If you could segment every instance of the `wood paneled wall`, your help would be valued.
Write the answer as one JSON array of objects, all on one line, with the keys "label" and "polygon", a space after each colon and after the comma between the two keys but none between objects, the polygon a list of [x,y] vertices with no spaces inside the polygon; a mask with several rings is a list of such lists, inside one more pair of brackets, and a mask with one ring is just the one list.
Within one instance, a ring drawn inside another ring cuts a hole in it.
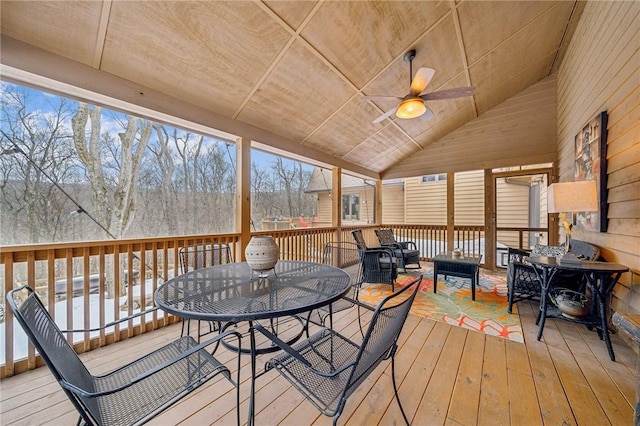
[{"label": "wood paneled wall", "polygon": [[553,75],[533,85],[495,107],[446,136],[418,151],[385,171],[382,178],[389,179],[438,173],[455,172],[512,166],[520,164],[540,164],[556,161],[556,121],[557,75]]},{"label": "wood paneled wall", "polygon": [[613,309],[640,313],[640,2],[587,2],[582,16],[559,71],[558,82],[558,97],[559,181],[572,181],[574,176],[574,135],[600,111],[607,110],[609,115],[607,155],[608,177],[608,229],[606,233],[588,232],[575,228],[572,237],[594,243],[602,248],[602,254],[606,260],[626,265],[635,272],[625,274],[614,291]]}]

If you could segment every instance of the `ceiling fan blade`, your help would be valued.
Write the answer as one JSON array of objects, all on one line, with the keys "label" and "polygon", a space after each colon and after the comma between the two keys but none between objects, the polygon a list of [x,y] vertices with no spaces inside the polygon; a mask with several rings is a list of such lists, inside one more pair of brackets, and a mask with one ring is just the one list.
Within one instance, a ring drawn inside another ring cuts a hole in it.
[{"label": "ceiling fan blade", "polygon": [[382,100],[395,101],[399,101],[403,99],[401,97],[391,96],[384,96],[372,95],[370,96],[363,96],[364,99],[375,100]]},{"label": "ceiling fan blade", "polygon": [[390,110],[386,112],[374,120],[373,121],[374,125],[376,123],[378,123],[389,117],[395,113],[397,109],[397,107],[395,107]]},{"label": "ceiling fan blade", "polygon": [[426,107],[426,111],[420,118],[421,121],[427,121],[435,117],[435,115],[433,111],[428,107]]},{"label": "ceiling fan blade", "polygon": [[416,96],[423,92],[431,80],[436,70],[429,68],[419,68],[414,77],[411,83],[410,95]]},{"label": "ceiling fan blade", "polygon": [[475,93],[475,87],[459,87],[457,88],[447,89],[439,91],[428,93],[419,97],[425,100],[436,100],[449,99],[470,96]]}]

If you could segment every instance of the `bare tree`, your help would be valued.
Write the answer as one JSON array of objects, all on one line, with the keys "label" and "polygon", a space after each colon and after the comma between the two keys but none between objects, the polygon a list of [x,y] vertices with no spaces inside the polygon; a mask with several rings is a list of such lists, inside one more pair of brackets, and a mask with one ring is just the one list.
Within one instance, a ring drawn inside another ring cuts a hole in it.
[{"label": "bare tree", "polygon": [[[175,170],[175,161],[170,149],[170,137],[166,127],[155,122],[153,125],[157,139],[157,145],[149,145],[149,151],[155,163],[149,166],[153,173],[159,177],[157,184],[160,189],[158,196],[161,202],[155,205],[153,211],[157,211],[161,213],[162,220],[166,225],[168,235],[176,234],[178,227],[178,198],[173,179]],[[158,221],[151,221],[154,225],[154,232],[157,231]],[[155,191],[151,194],[147,194],[154,198]]]},{"label": "bare tree", "polygon": [[[119,133],[119,148],[114,151],[118,154],[114,159],[119,169],[112,182],[108,180],[103,168],[103,161],[108,148],[112,149],[115,142],[109,133],[101,134],[101,108],[83,103],[79,103],[77,112],[72,119],[72,128],[75,147],[78,155],[86,170],[87,176],[91,186],[93,204],[93,214],[114,238],[120,238],[124,235],[135,217],[137,180],[141,161],[151,134],[151,122],[132,116],[128,116],[126,126],[123,132]],[[87,136],[87,124],[91,125]]]},{"label": "bare tree", "polygon": [[2,239],[2,244],[19,243],[33,243],[68,239],[71,228],[69,212],[76,207],[60,189],[64,184],[72,181],[75,170],[75,158],[71,144],[70,134],[64,124],[71,114],[69,102],[60,98],[50,103],[48,111],[30,107],[27,92],[10,85],[3,85],[2,110],[2,152],[15,155],[0,155],[1,176],[0,181],[0,208]]}]

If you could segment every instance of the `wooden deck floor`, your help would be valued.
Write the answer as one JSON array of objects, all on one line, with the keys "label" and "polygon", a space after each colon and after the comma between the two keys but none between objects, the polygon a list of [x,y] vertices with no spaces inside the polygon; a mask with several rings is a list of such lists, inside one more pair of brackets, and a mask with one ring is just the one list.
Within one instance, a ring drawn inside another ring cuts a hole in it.
[{"label": "wooden deck floor", "polygon": [[[583,327],[561,320],[548,320],[542,342],[536,342],[535,306],[520,302],[519,307],[526,344],[516,343],[413,316],[406,323],[397,357],[397,372],[403,404],[414,425],[631,425],[633,421],[636,355],[616,334],[612,336],[617,363],[609,360],[604,342]],[[21,424],[76,424],[77,414],[45,367],[1,381],[0,417],[2,425]],[[332,420],[321,415],[275,372],[270,372],[257,380],[256,404],[258,425],[329,425]],[[339,424],[362,425],[380,425],[402,424],[402,418],[393,396],[389,362],[378,368],[349,399]],[[228,381],[221,379],[209,383],[151,422],[159,425],[188,424],[234,424],[235,395]],[[93,373],[105,372],[156,347],[180,333],[180,325],[173,326],[81,355]],[[359,335],[355,309],[336,315],[333,326],[353,336]],[[242,420],[246,421],[248,389],[248,357],[243,357],[241,395],[243,400],[241,406]],[[222,351],[219,358],[231,367],[235,354]]]}]

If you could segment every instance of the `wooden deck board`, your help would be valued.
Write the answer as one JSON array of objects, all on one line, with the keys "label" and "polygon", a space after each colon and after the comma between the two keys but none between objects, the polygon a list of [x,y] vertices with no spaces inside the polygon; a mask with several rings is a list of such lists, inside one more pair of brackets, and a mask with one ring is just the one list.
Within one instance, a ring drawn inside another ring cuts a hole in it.
[{"label": "wooden deck board", "polygon": [[[512,342],[421,318],[410,316],[401,337],[396,372],[403,406],[414,425],[534,424],[557,425],[603,424],[608,425],[631,424],[633,420],[636,354],[617,335],[612,335],[617,362],[610,361],[604,342],[586,328],[561,320],[548,320],[542,341],[536,341],[537,327],[534,323],[537,305],[521,302],[518,307],[526,344]],[[45,367],[2,380],[0,396],[0,415],[3,425],[43,424],[48,425],[73,424],[77,418],[74,409]],[[270,372],[256,379],[256,424],[275,425],[328,425],[332,420],[323,416],[277,373]],[[218,377],[154,420],[150,424],[235,424],[235,392],[226,380]],[[402,419],[393,394],[390,362],[381,365],[349,399],[338,424],[402,424]],[[152,350],[181,332],[177,324],[81,355],[93,373],[103,372]],[[360,338],[356,309],[334,314],[334,327],[355,339]],[[241,357],[241,421],[246,422],[249,388],[249,358]],[[235,371],[235,354],[219,349],[219,358]],[[265,360],[262,356],[256,365],[262,370]],[[371,312],[364,312],[365,327]]]},{"label": "wooden deck board", "polygon": [[478,412],[480,396],[480,387],[482,380],[482,365],[484,361],[483,357],[485,344],[486,334],[471,332],[467,334],[467,338],[456,380],[454,387],[446,423],[453,425],[459,425],[476,424],[478,419]]}]

